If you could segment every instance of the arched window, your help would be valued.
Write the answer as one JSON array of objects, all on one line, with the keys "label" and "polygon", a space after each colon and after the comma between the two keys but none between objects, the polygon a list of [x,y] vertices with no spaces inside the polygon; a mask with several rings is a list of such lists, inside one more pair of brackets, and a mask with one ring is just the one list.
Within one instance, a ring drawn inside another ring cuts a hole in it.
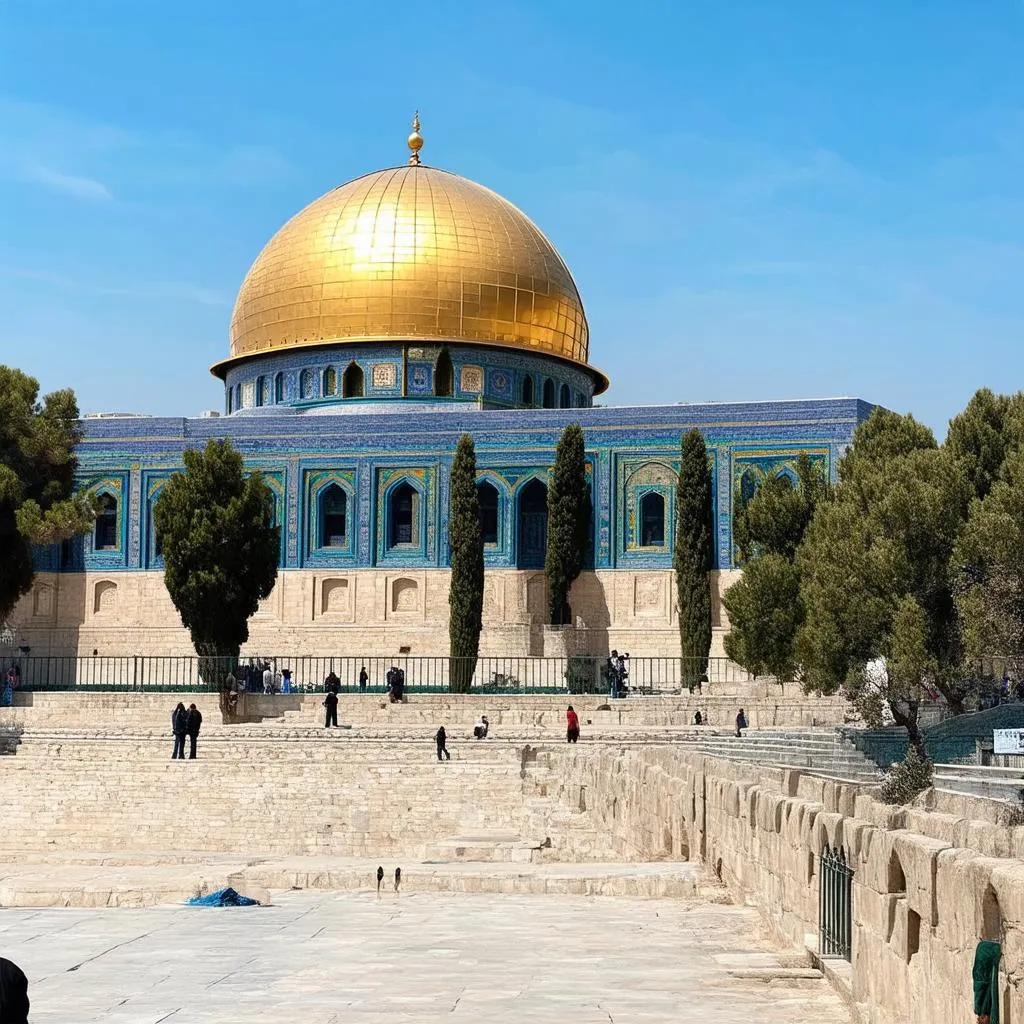
[{"label": "arched window", "polygon": [[585,399],[583,393],[578,390],[575,394],[575,406],[578,408],[585,408]]},{"label": "arched window", "polygon": [[449,397],[453,394],[453,366],[447,349],[442,349],[434,369],[434,392],[436,396]]},{"label": "arched window", "polygon": [[274,401],[276,405],[284,402],[284,374],[279,372],[275,377],[274,384]]},{"label": "arched window", "polygon": [[314,376],[312,370],[308,369],[303,369],[300,375],[300,399],[308,399],[313,397]]},{"label": "arched window", "polygon": [[229,387],[226,391],[226,413],[230,415],[233,410],[233,390]]},{"label": "arched window", "polygon": [[415,544],[418,529],[419,494],[409,483],[402,483],[392,492],[389,505],[388,544],[389,548]]},{"label": "arched window", "polygon": [[235,386],[235,409],[238,410],[242,409],[242,387],[240,383]]},{"label": "arched window", "polygon": [[103,494],[100,498],[99,510],[97,514],[94,531],[94,550],[111,550],[117,548],[117,518],[118,504],[116,499],[110,494]]},{"label": "arched window", "polygon": [[522,387],[522,405],[527,408],[533,408],[535,403],[535,386],[533,376],[528,376],[523,380]]},{"label": "arched window", "polygon": [[335,395],[337,388],[337,375],[336,370],[332,367],[328,367],[323,373],[323,378],[322,395],[326,396]]},{"label": "arched window", "polygon": [[499,495],[495,486],[486,480],[477,485],[479,517],[483,543],[495,545],[498,543],[499,523]]},{"label": "arched window", "polygon": [[640,547],[659,547],[665,544],[665,503],[664,496],[655,492],[649,492],[640,499]]},{"label": "arched window", "polygon": [[543,385],[542,394],[542,404],[543,408],[555,408],[555,387],[554,383],[550,378],[546,378]]},{"label": "arched window", "polygon": [[559,400],[559,407],[564,409],[565,408],[571,408],[571,398],[570,389],[567,384],[562,384],[560,389]]},{"label": "arched window", "polygon": [[349,365],[344,372],[342,385],[344,398],[364,397],[364,374],[362,369],[357,363],[353,361]]},{"label": "arched window", "polygon": [[270,405],[270,380],[265,376],[260,376],[257,381],[257,397],[256,401],[258,406]]},{"label": "arched window", "polygon": [[518,493],[518,530],[516,560],[516,568],[543,568],[547,549],[547,522],[548,518],[547,503],[548,494],[546,485],[535,477],[525,484]]},{"label": "arched window", "polygon": [[320,493],[320,548],[345,547],[347,536],[347,494],[339,485],[333,484]]},{"label": "arched window", "polygon": [[744,502],[749,501],[753,498],[757,491],[760,481],[759,476],[754,469],[748,468],[742,474],[740,480],[740,492],[741,498]]}]

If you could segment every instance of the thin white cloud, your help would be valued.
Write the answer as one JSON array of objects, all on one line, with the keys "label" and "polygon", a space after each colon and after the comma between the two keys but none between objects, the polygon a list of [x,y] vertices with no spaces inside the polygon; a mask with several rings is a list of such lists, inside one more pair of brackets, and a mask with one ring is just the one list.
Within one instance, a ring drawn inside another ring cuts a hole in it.
[{"label": "thin white cloud", "polygon": [[41,164],[27,164],[25,168],[25,177],[29,180],[57,191],[90,201],[109,201],[113,199],[113,194],[103,183],[91,178],[63,173]]},{"label": "thin white cloud", "polygon": [[73,294],[133,299],[168,300],[187,302],[214,307],[222,307],[231,304],[232,296],[224,291],[185,281],[153,281],[112,285],[95,282],[54,272],[10,264],[0,263],[0,281],[9,278],[42,282]]},{"label": "thin white cloud", "polygon": [[129,298],[166,299],[185,301],[208,306],[224,306],[230,304],[231,298],[223,292],[187,282],[173,281],[161,282],[157,281],[116,287],[110,287],[99,289],[96,294],[107,296],[121,296]]}]

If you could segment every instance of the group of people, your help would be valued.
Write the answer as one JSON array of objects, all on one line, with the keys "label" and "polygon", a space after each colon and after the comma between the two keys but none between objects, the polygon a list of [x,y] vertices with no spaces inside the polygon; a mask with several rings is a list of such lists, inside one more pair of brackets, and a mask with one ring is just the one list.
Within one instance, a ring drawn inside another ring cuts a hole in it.
[{"label": "group of people", "polygon": [[[580,725],[578,715],[570,704],[566,713],[566,737],[568,743],[576,743],[580,735]],[[450,754],[447,749],[447,735],[445,727],[441,724],[435,735],[436,748],[438,761],[451,760]],[[486,715],[481,715],[473,729],[473,735],[475,740],[485,740],[489,734],[489,721]]]},{"label": "group of people", "polygon": [[616,650],[612,650],[603,669],[603,673],[609,692],[610,697],[614,699],[627,696],[629,692],[628,680],[629,676],[628,662],[630,657],[628,653],[621,654]]},{"label": "group of people", "polygon": [[185,759],[185,740],[188,736],[190,746],[189,759],[196,759],[197,741],[202,721],[202,715],[194,703],[190,704],[187,710],[183,702],[179,702],[172,714],[171,720],[174,743],[172,759]]},{"label": "group of people", "polygon": [[238,666],[237,675],[233,672],[229,672],[226,682],[228,691],[234,693],[254,693],[271,694],[291,692],[291,670],[287,668],[282,669],[272,666],[270,662],[249,660],[248,664]]}]

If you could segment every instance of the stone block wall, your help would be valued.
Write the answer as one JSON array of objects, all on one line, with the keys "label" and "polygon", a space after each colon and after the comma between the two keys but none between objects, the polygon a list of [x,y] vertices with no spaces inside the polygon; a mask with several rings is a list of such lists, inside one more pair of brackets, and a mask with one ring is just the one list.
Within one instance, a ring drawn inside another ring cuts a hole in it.
[{"label": "stone block wall", "polygon": [[895,808],[877,802],[867,790],[790,770],[765,768],[705,758],[668,747],[617,749],[607,747],[585,759],[563,753],[557,797],[570,807],[586,806],[590,815],[638,860],[684,855],[702,858],[740,900],[758,907],[777,936],[788,943],[817,947],[820,855],[826,844],[842,846],[854,871],[852,899],[853,930],[852,993],[872,1024],[923,1024],[973,1020],[971,971],[976,943],[986,937],[1002,942],[1002,1024],[1024,1022],[1024,829],[999,825],[995,804],[978,799],[934,792],[921,807]]},{"label": "stone block wall", "polygon": [[[293,657],[315,655],[393,656],[407,647],[411,656],[448,655],[448,569],[289,569],[280,571],[276,586],[251,620],[248,652],[282,653]],[[674,582],[671,569],[586,571],[575,584],[569,601],[582,630],[545,631],[547,610],[546,583],[543,571],[488,570],[485,580],[484,626],[480,655],[518,657],[590,653],[604,656],[611,648],[646,657],[678,657],[679,641]],[[164,587],[162,571],[135,570],[116,572],[38,573],[33,589],[19,603],[9,619],[20,637],[38,655],[179,655],[191,653],[190,639]],[[721,603],[721,591],[735,580],[736,572],[714,573],[712,657],[724,657],[723,638],[728,626]]]}]

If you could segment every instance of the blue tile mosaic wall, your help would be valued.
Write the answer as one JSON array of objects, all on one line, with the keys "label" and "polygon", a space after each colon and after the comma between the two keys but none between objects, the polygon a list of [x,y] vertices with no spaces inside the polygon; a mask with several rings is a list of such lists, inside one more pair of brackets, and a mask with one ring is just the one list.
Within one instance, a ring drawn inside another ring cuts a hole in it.
[{"label": "blue tile mosaic wall", "polygon": [[[674,512],[674,482],[681,436],[695,426],[703,432],[712,458],[718,568],[733,566],[731,523],[734,492],[746,473],[764,474],[790,471],[801,451],[824,464],[834,480],[837,461],[873,407],[854,398],[823,401],[556,410],[482,410],[456,404],[444,408],[360,407],[358,412],[301,414],[291,407],[217,419],[124,418],[85,420],[79,453],[81,486],[106,491],[118,501],[117,546],[99,552],[90,536],[64,548],[38,549],[39,568],[130,570],[161,567],[152,526],[152,506],[166,477],[181,468],[183,449],[203,446],[209,438],[230,438],[250,467],[264,472],[275,495],[276,514],[283,528],[281,565],[285,567],[389,565],[428,568],[448,564],[447,492],[452,453],[462,432],[474,435],[480,479],[492,483],[499,495],[497,540],[484,553],[488,566],[523,566],[526,528],[522,498],[531,479],[545,484],[560,432],[570,421],[583,424],[594,502],[593,564],[599,568],[663,568],[671,566]],[[345,490],[347,520],[342,544],[320,545],[321,492],[333,483]],[[391,495],[404,482],[418,494],[406,541],[391,543]],[[651,492],[663,496],[665,508],[663,544],[644,543],[641,503]]]}]

